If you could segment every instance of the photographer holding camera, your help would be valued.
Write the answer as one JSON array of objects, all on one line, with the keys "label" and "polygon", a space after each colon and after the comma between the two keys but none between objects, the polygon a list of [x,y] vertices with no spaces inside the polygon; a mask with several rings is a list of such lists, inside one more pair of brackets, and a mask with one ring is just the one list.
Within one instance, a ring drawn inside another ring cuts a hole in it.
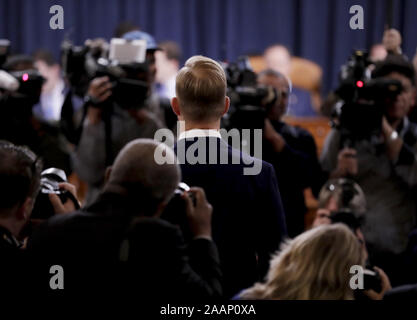
[{"label": "photographer holding camera", "polygon": [[[2,262],[0,266],[0,276],[3,289],[7,292],[7,289],[20,289],[20,285],[28,285],[30,279],[28,258],[24,247],[29,235],[27,231],[30,227],[37,228],[31,224],[31,216],[35,201],[38,197],[38,193],[41,186],[41,172],[42,164],[35,154],[27,148],[18,146],[6,141],[0,141],[0,158],[2,159],[0,163],[0,258]],[[49,194],[49,199],[54,209],[55,214],[63,214],[74,210],[75,206],[73,202],[69,200],[63,204],[56,194]],[[67,183],[64,183],[59,185],[61,189],[70,192],[75,196],[75,187]]]},{"label": "photographer holding camera", "polygon": [[[141,68],[133,69],[126,84],[132,81],[141,82],[146,86],[139,92],[131,87],[122,92],[118,91],[118,98],[114,97],[114,82],[107,76],[100,76],[95,78],[90,82],[85,100],[86,116],[74,159],[75,169],[81,179],[88,183],[88,191],[86,203],[91,203],[97,196],[103,183],[105,168],[113,162],[114,158],[127,142],[137,138],[153,138],[156,131],[163,126],[164,120],[161,102],[152,91],[156,71],[154,53],[158,48],[152,36],[142,31],[135,30],[125,34],[123,38],[128,41],[141,40],[146,40],[146,60]],[[119,104],[123,98],[124,105]]]},{"label": "photographer holding camera", "polygon": [[155,151],[160,145],[153,140],[147,139],[136,139],[125,146],[118,155],[112,167],[106,173],[107,180],[99,199],[89,207],[67,215],[55,216],[38,228],[28,246],[34,256],[44,265],[61,264],[65,270],[66,282],[65,293],[84,294],[96,293],[105,296],[117,292],[122,295],[131,295],[132,291],[136,300],[199,300],[221,295],[220,273],[217,249],[211,238],[211,219],[212,207],[207,201],[203,190],[199,188],[191,188],[190,192],[183,193],[182,197],[186,204],[186,215],[193,237],[186,248],[179,229],[159,218],[172,196],[181,179],[181,172],[178,164],[174,164],[175,154],[171,149],[166,148],[166,155],[173,163],[157,164],[154,158]]},{"label": "photographer holding camera", "polygon": [[263,159],[274,166],[285,210],[288,233],[290,237],[294,237],[304,231],[304,216],[307,211],[304,198],[304,189],[311,187],[314,193],[318,193],[323,178],[319,162],[317,156],[316,145],[313,137],[309,132],[301,128],[289,125],[282,120],[287,111],[289,95],[291,94],[291,84],[289,79],[281,73],[271,70],[267,70],[260,73],[258,77],[258,82],[262,85],[271,86],[279,92],[280,96],[271,107],[267,108],[264,130],[263,149]]},{"label": "photographer holding camera", "polygon": [[[396,86],[393,82],[381,92],[373,91],[373,96],[356,109],[351,105],[342,111],[357,112],[349,115],[349,129],[356,134],[356,139],[347,139],[343,137],[344,131],[333,129],[327,138],[321,158],[322,166],[333,178],[344,177],[353,178],[362,188],[366,196],[368,207],[363,228],[368,245],[371,261],[386,270],[392,280],[394,272],[399,266],[400,257],[406,247],[408,234],[415,224],[415,216],[416,208],[414,188],[417,184],[417,126],[408,120],[407,113],[415,101],[415,86],[414,69],[411,64],[398,55],[391,55],[384,61],[378,64],[373,73],[374,80],[397,80],[401,85],[401,89],[397,96],[389,98],[386,94],[389,89]],[[365,130],[373,129],[375,119],[382,119],[376,126],[378,130],[366,137],[361,133]],[[369,110],[373,107],[368,100],[376,101],[380,101],[374,106],[378,112],[373,117],[369,117]],[[380,96],[385,96],[384,101],[379,100]],[[363,123],[365,118],[370,123]],[[359,135],[355,130],[362,130]],[[356,84],[363,85],[363,81]],[[348,119],[346,115],[342,120]]]},{"label": "photographer holding camera", "polygon": [[4,90],[0,84],[0,139],[6,140],[18,145],[24,145],[43,158],[45,167],[56,167],[62,169],[69,175],[72,170],[70,162],[70,154],[68,146],[60,130],[56,127],[36,117],[33,111],[33,107],[38,103],[40,98],[42,85],[44,80],[35,67],[33,58],[25,55],[15,55],[7,58],[5,64],[0,66],[6,72],[13,76],[18,86],[17,90]]}]

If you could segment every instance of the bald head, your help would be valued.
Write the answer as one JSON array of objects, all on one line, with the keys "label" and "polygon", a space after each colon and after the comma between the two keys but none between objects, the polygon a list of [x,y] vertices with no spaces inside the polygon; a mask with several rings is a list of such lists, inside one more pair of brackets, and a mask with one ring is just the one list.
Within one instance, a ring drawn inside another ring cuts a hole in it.
[{"label": "bald head", "polygon": [[[154,158],[155,151],[159,144],[155,141],[150,139],[136,139],[127,144],[120,152],[116,158],[106,186],[108,188],[112,186],[122,187],[130,193],[140,192],[145,190],[147,195],[151,196],[155,202],[166,202],[173,193],[181,178],[180,170],[178,164],[167,164],[170,163],[176,163],[176,161],[170,161],[164,164],[158,164]],[[175,159],[175,154],[170,148],[166,148],[167,153],[166,158],[170,158]]]},{"label": "bald head", "polygon": [[283,73],[285,76],[289,76],[291,65],[291,55],[289,51],[285,46],[281,45],[272,45],[266,49],[264,53],[264,57],[267,68],[279,72]]}]

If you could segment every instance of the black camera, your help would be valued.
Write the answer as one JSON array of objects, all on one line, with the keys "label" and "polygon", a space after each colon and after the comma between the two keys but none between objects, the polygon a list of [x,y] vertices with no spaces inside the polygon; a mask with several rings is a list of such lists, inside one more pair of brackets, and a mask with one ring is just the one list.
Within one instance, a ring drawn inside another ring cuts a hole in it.
[{"label": "black camera", "polygon": [[40,191],[37,198],[35,202],[31,217],[34,219],[47,219],[54,215],[54,210],[50,201],[48,195],[52,193],[58,195],[58,196],[63,204],[69,199],[74,202],[76,208],[79,208],[78,202],[71,193],[66,190],[64,190],[59,187],[59,183],[67,182],[67,178],[65,173],[63,170],[56,168],[51,168],[44,170],[41,174],[40,187]]},{"label": "black camera", "polygon": [[[331,223],[340,223],[344,224],[350,228],[355,235],[357,231],[360,227],[362,223],[360,216],[356,214],[350,210],[345,208],[343,208],[337,212],[333,212],[330,217]],[[371,264],[367,263],[366,268],[363,273],[364,277],[363,282],[364,280],[364,290],[373,290],[379,293],[382,289],[381,282],[381,278],[378,272],[374,270]]]},{"label": "black camera", "polygon": [[87,45],[83,46],[74,46],[70,41],[66,40],[61,44],[61,55],[63,70],[66,77],[74,93],[83,98],[87,92],[90,81],[97,77],[108,76],[113,86],[111,99],[118,105],[125,109],[133,109],[142,107],[144,102],[148,96],[149,90],[149,85],[147,81],[149,66],[146,61],[139,63],[137,62],[121,63],[117,60],[107,59],[108,53],[105,47]]},{"label": "black camera", "polygon": [[21,113],[23,107],[27,107],[31,111],[31,107],[39,101],[43,84],[45,79],[41,75],[36,69],[29,69],[16,71],[10,70],[2,70],[7,69],[7,61],[10,51],[10,41],[6,39],[0,39],[0,68],[2,72],[0,79],[0,83],[1,99],[3,104],[8,107],[9,111],[17,110],[16,112]]},{"label": "black camera", "polygon": [[227,94],[231,101],[230,109],[228,115],[223,118],[225,128],[252,129],[264,129],[264,121],[269,108],[279,99],[279,92],[273,88],[257,84],[257,74],[252,69],[248,57],[243,57],[239,57],[236,63],[231,63],[222,65],[226,74],[228,87]]},{"label": "black camera", "polygon": [[190,197],[193,202],[194,206],[196,205],[195,195],[190,191],[190,188],[186,183],[180,182],[175,191],[173,196],[162,213],[161,218],[171,223],[180,227],[183,233],[184,239],[188,240],[192,240],[192,235],[190,229],[188,225],[188,220],[186,214],[186,204],[182,196],[184,192],[188,192]]},{"label": "black camera", "polygon": [[342,132],[342,137],[351,141],[363,139],[369,139],[372,135],[381,133],[382,118],[386,110],[386,106],[389,101],[394,101],[403,89],[400,81],[380,78],[375,79],[371,79],[371,69],[369,68],[372,63],[368,58],[368,53],[359,50],[355,50],[347,63],[341,67],[340,78],[340,85],[334,92],[343,100],[336,105],[332,113],[333,121],[333,125]]}]

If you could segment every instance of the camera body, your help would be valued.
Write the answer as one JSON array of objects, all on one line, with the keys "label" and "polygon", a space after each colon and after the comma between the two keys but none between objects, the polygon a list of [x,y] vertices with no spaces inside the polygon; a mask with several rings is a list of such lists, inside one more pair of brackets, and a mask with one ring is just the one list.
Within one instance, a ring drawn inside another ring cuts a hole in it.
[{"label": "camera body", "polygon": [[332,114],[333,120],[333,125],[341,131],[344,139],[354,140],[369,139],[373,135],[381,133],[382,118],[386,111],[386,106],[388,101],[395,100],[402,90],[402,86],[400,81],[380,78],[371,79],[371,71],[370,67],[373,63],[368,59],[368,55],[365,51],[355,50],[346,64],[341,67],[340,78],[340,85],[335,91],[342,101],[335,106]]},{"label": "camera body", "polygon": [[54,211],[51,203],[49,199],[49,194],[54,193],[52,194],[57,194],[63,204],[70,198],[68,191],[64,190],[59,187],[59,183],[67,182],[67,178],[65,173],[63,170],[56,168],[50,168],[45,170],[41,174],[40,187],[40,191],[37,197],[32,213],[32,219],[47,219],[54,215]]},{"label": "camera body", "polygon": [[257,75],[251,68],[248,57],[243,56],[238,58],[236,63],[222,64],[226,74],[228,87],[227,94],[231,100],[231,104],[229,114],[225,117],[224,122],[226,128],[251,129],[263,129],[266,116],[269,107],[273,105],[279,97],[279,92],[273,88],[257,84]]},{"label": "camera body", "polygon": [[10,109],[14,109],[9,111],[17,110],[16,112],[21,114],[22,107],[31,111],[32,106],[39,102],[42,86],[45,80],[38,71],[34,68],[16,71],[7,71],[3,70],[10,52],[10,41],[6,39],[0,39],[0,68],[1,72],[0,79],[0,95],[2,102]]},{"label": "camera body", "polygon": [[194,207],[196,203],[195,195],[190,191],[190,188],[186,183],[180,182],[175,191],[173,196],[165,208],[161,216],[161,218],[171,223],[180,227],[182,231],[185,240],[191,240],[192,236],[191,231],[188,225],[188,220],[186,214],[186,203],[182,197],[183,193],[187,192],[193,202]]}]

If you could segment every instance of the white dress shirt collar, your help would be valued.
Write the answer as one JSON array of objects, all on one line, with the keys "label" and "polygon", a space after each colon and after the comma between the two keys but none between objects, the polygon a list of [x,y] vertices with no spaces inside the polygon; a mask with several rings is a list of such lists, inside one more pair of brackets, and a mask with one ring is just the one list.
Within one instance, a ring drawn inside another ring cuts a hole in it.
[{"label": "white dress shirt collar", "polygon": [[219,130],[211,129],[192,129],[180,133],[178,139],[178,140],[185,139],[189,139],[201,137],[215,137],[221,139],[221,136]]}]

